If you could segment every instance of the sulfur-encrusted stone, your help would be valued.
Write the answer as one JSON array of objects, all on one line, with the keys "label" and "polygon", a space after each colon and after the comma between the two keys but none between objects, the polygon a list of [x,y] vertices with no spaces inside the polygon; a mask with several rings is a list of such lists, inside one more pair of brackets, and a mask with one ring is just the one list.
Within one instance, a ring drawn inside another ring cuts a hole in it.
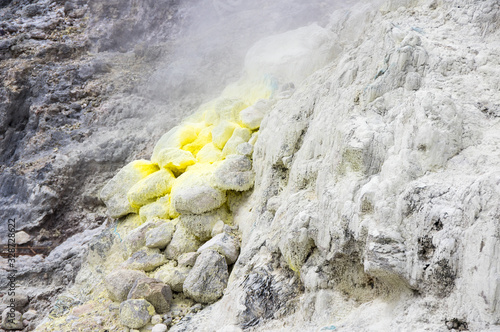
[{"label": "sulfur-encrusted stone", "polygon": [[157,198],[165,195],[169,193],[175,178],[171,171],[167,169],[162,169],[149,175],[132,186],[127,193],[127,197],[130,203],[134,207],[139,207],[154,202]]},{"label": "sulfur-encrusted stone", "polygon": [[221,189],[226,190],[246,191],[252,187],[254,182],[254,173],[252,170],[252,163],[250,159],[244,156],[236,155],[231,155],[218,166],[214,173],[214,180],[215,186]]},{"label": "sulfur-encrusted stone", "polygon": [[259,128],[263,118],[270,107],[271,103],[267,100],[261,100],[253,105],[245,109],[240,112],[240,117],[242,124],[250,129],[254,130]]},{"label": "sulfur-encrusted stone", "polygon": [[176,193],[172,195],[172,199],[175,210],[179,213],[185,213],[200,214],[220,207],[226,200],[226,196],[224,191],[213,187],[207,184],[208,185],[187,186],[176,191]]},{"label": "sulfur-encrusted stone", "polygon": [[155,202],[142,206],[139,210],[139,215],[143,222],[150,221],[154,220],[155,218],[162,219],[168,219],[171,215],[170,203],[169,194],[159,198]]},{"label": "sulfur-encrusted stone", "polygon": [[175,172],[179,172],[185,170],[185,168],[196,163],[196,159],[191,152],[181,149],[166,148],[166,149],[161,150],[158,156],[158,164],[162,167],[170,169]]},{"label": "sulfur-encrusted stone", "polygon": [[237,126],[235,123],[224,120],[222,121],[216,125],[212,131],[212,139],[213,143],[217,148],[222,149],[223,149],[226,143],[230,138],[232,136],[233,132]]},{"label": "sulfur-encrusted stone", "polygon": [[155,314],[155,310],[152,304],[147,301],[143,299],[131,299],[125,301],[121,303],[119,312],[120,314],[120,320],[122,324],[130,328],[139,329],[145,326],[150,320],[151,316]]},{"label": "sulfur-encrusted stone", "polygon": [[231,137],[226,143],[223,150],[222,151],[223,156],[225,157],[232,154],[236,154],[237,152],[237,148],[240,144],[248,142],[251,136],[251,132],[249,129],[245,128],[237,127],[234,131]]}]

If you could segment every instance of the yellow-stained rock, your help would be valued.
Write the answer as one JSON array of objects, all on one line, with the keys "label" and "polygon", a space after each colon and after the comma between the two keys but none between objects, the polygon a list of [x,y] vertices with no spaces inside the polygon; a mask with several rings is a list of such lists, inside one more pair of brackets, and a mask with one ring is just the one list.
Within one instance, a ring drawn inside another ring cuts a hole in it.
[{"label": "yellow-stained rock", "polygon": [[158,154],[163,150],[167,148],[173,148],[180,149],[181,147],[194,141],[197,137],[203,126],[196,124],[183,124],[175,127],[162,136],[155,146],[153,152],[151,159],[152,163],[159,163]]},{"label": "yellow-stained rock", "polygon": [[139,210],[139,215],[143,222],[150,221],[156,218],[163,219],[169,219],[171,216],[171,212],[170,201],[169,194],[159,198],[155,202],[142,206]]},{"label": "yellow-stained rock", "polygon": [[194,155],[192,156],[197,156],[198,153],[203,147],[212,142],[212,133],[213,126],[208,126],[201,130],[198,136],[193,142],[186,145],[182,147],[182,149],[190,152]]},{"label": "yellow-stained rock", "polygon": [[158,164],[162,167],[167,168],[175,172],[181,172],[185,170],[185,168],[196,163],[196,159],[191,152],[177,148],[165,148],[159,152],[157,159]]},{"label": "yellow-stained rock", "polygon": [[211,142],[207,144],[198,152],[197,156],[197,160],[202,163],[212,163],[217,161],[221,161],[223,158],[223,152],[212,143]]},{"label": "yellow-stained rock", "polygon": [[212,182],[213,173],[220,162],[216,162],[212,164],[208,163],[198,163],[190,167],[180,176],[176,180],[172,188],[171,195],[171,203],[176,212],[181,213],[201,214],[217,208],[224,204],[226,200],[225,191],[215,188]]},{"label": "yellow-stained rock", "polygon": [[137,329],[141,328],[147,324],[155,313],[154,305],[143,299],[131,299],[125,301],[121,303],[120,308],[120,320],[122,324],[130,328]]},{"label": "yellow-stained rock", "polygon": [[219,116],[220,121],[227,121],[235,123],[240,123],[240,117],[239,115],[240,111],[248,107],[249,106],[240,99],[222,99],[217,103],[216,103],[215,107]]},{"label": "yellow-stained rock", "polygon": [[217,148],[222,149],[223,149],[225,144],[229,140],[237,126],[235,123],[224,120],[223,120],[212,129],[212,139],[213,143]]},{"label": "yellow-stained rock", "polygon": [[154,202],[157,198],[165,195],[169,193],[175,178],[171,171],[167,169],[163,169],[151,174],[138,182],[127,192],[127,197],[132,207],[139,207]]},{"label": "yellow-stained rock", "polygon": [[131,205],[127,198],[127,192],[138,182],[149,175],[159,170],[158,166],[146,160],[136,160],[126,165],[107,183],[101,191],[100,196],[108,208],[108,214],[113,218],[117,218],[133,212],[138,213],[138,208]]}]

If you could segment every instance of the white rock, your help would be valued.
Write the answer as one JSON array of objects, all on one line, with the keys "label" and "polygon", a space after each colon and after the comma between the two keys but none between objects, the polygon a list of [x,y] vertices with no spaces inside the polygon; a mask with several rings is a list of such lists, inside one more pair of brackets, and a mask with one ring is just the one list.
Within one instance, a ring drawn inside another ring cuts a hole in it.
[{"label": "white rock", "polygon": [[167,329],[167,325],[163,324],[156,324],[151,331],[152,332],[166,332],[168,328]]},{"label": "white rock", "polygon": [[15,233],[15,240],[16,244],[21,245],[26,243],[30,241],[31,240],[31,236],[27,233],[23,231],[20,231]]},{"label": "white rock", "polygon": [[232,264],[237,260],[239,253],[239,244],[237,239],[225,233],[221,233],[212,238],[199,248],[197,252],[201,253],[205,250],[214,250],[224,256],[228,265]]}]

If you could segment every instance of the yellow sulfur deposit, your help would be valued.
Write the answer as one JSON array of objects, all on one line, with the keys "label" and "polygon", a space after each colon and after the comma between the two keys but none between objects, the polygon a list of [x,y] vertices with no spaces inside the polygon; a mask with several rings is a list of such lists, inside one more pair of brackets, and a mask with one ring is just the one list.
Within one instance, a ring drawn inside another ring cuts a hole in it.
[{"label": "yellow sulfur deposit", "polygon": [[134,185],[130,189],[127,194],[127,197],[131,205],[136,208],[154,201],[158,197],[163,196],[170,192],[173,183],[175,178],[171,171],[167,169],[163,169],[151,174],[139,181]]},{"label": "yellow sulfur deposit", "polygon": [[224,148],[224,146],[231,136],[233,132],[236,128],[237,126],[235,123],[224,120],[223,120],[219,122],[219,124],[214,127],[212,131],[212,140],[214,145],[220,149]]},{"label": "yellow sulfur deposit", "polygon": [[[151,221],[158,219],[175,219],[181,214],[199,215],[209,213],[218,209],[226,202],[226,187],[247,188],[251,187],[253,180],[253,173],[248,169],[246,179],[234,178],[242,175],[235,171],[220,175],[226,171],[219,171],[218,176],[214,175],[225,159],[238,153],[238,145],[256,142],[252,138],[253,128],[246,127],[239,114],[244,110],[251,116],[253,108],[250,107],[260,100],[269,98],[275,90],[275,82],[270,82],[267,78],[258,83],[241,81],[227,87],[219,98],[200,106],[199,110],[189,117],[181,124],[173,128],[161,137],[154,148],[151,161],[141,160],[132,162],[123,168],[102,190],[101,197],[106,203],[110,215],[117,218],[130,213],[138,213],[142,222]],[[235,186],[243,180],[247,181],[244,185]],[[231,183],[230,187],[220,184]]]},{"label": "yellow sulfur deposit", "polygon": [[143,206],[139,210],[139,215],[142,221],[144,222],[152,220],[155,218],[164,219],[169,219],[171,215],[170,210],[170,204],[169,195],[164,195],[166,196],[161,197],[154,202],[148,204]]},{"label": "yellow sulfur deposit", "polygon": [[212,132],[213,126],[207,126],[201,130],[196,139],[191,143],[187,144],[182,147],[182,149],[190,152],[194,155],[192,156],[197,156],[198,152],[206,145],[210,143],[212,140]]},{"label": "yellow sulfur deposit", "polygon": [[195,164],[196,160],[191,152],[177,148],[165,148],[160,151],[157,158],[157,161],[160,167],[164,167],[172,170],[177,173],[184,171],[186,167]]},{"label": "yellow sulfur deposit", "polygon": [[197,160],[201,163],[212,163],[217,161],[221,161],[223,156],[222,151],[218,148],[211,142],[207,144],[198,152],[197,156]]}]

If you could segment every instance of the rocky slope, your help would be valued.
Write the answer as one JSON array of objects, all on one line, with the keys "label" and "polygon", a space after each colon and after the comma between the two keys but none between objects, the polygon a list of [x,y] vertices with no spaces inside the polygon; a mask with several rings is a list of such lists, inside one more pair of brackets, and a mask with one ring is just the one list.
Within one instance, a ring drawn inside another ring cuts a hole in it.
[{"label": "rocky slope", "polygon": [[[292,81],[297,89],[278,99],[263,119],[253,151],[254,188],[230,208],[241,237],[241,253],[230,273],[223,298],[203,308],[180,296],[170,315],[183,319],[170,329],[174,331],[303,330],[335,329],[350,331],[444,331],[448,330],[495,331],[498,327],[498,176],[499,56],[499,5],[497,1],[391,0],[381,4],[361,3],[334,12],[326,25],[330,46],[327,52],[328,65],[319,70],[305,61],[292,62],[285,52],[281,58],[274,56],[277,42],[293,51],[301,34],[261,41],[249,53],[246,64],[248,74],[264,69],[277,77],[282,85]],[[32,235],[31,245],[54,247],[74,235],[44,258],[24,256],[18,260],[19,279],[30,299],[29,308],[43,310],[51,300],[51,313],[39,330],[83,328],[119,330],[118,307],[109,300],[103,281],[110,268],[120,264],[121,237],[136,226],[122,222],[100,226],[106,219],[97,191],[129,160],[149,157],[154,142],[213,91],[197,97],[185,91],[189,79],[173,94],[181,100],[173,102],[160,90],[133,80],[147,81],[141,72],[167,72],[163,55],[176,53],[167,44],[184,17],[173,2],[147,8],[130,1],[128,6],[97,2],[41,2],[35,7],[5,2],[2,14],[14,23],[2,26],[3,107],[2,112],[2,219],[17,217],[19,227]],[[144,15],[154,19],[143,31],[154,31],[159,40],[149,41],[147,32],[129,37],[122,26],[139,22]],[[72,285],[87,244],[91,245],[75,283],[61,298],[50,300],[66,284]],[[90,327],[88,313],[100,312],[94,327]],[[137,46],[136,40],[146,40],[157,47]],[[145,113],[153,120],[137,122]],[[219,83],[228,83],[228,76],[219,77]],[[173,15],[170,24],[159,19]],[[120,52],[135,46],[135,53]],[[166,78],[158,73],[151,80]]]}]

